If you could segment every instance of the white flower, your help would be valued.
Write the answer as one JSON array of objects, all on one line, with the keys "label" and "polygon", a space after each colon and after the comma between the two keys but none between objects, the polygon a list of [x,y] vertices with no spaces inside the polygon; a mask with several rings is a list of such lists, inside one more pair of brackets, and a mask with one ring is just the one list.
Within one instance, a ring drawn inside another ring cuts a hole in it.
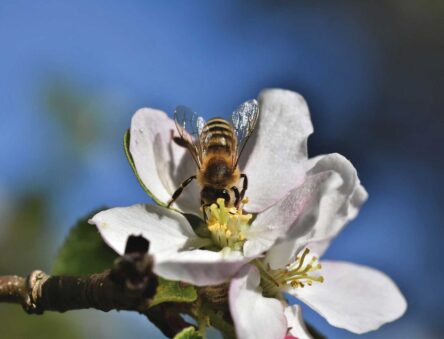
[{"label": "white flower", "polygon": [[[265,266],[258,265],[259,269],[254,265],[245,265],[231,281],[229,292],[229,303],[238,338],[256,338],[261,337],[282,339],[287,333],[300,339],[311,337],[304,324],[299,305],[288,306],[282,297],[281,293],[285,292],[301,300],[325,318],[332,325],[359,334],[378,329],[381,325],[397,319],[402,316],[406,309],[406,301],[393,281],[383,273],[371,268],[346,262],[334,261],[321,261],[322,265],[316,263],[316,258],[307,256],[299,270],[304,273],[298,274],[285,268],[296,268],[294,263],[277,270],[267,270]],[[261,312],[251,312],[252,309],[259,309]],[[312,265],[310,270],[305,269],[308,265]],[[322,276],[314,273],[319,270]],[[280,297],[277,293],[279,289]]]},{"label": "white flower", "polygon": [[[299,305],[288,306],[283,297],[283,292],[292,295],[312,308],[325,318],[330,324],[359,334],[374,330],[386,323],[397,319],[403,315],[407,306],[405,299],[393,281],[383,273],[371,268],[346,262],[334,261],[318,261],[316,256],[309,254],[309,250],[321,256],[328,247],[331,241],[342,229],[351,218],[355,217],[361,204],[367,197],[366,191],[360,186],[354,170],[350,163],[336,154],[320,158],[312,168],[303,185],[297,189],[305,194],[311,191],[311,187],[319,187],[319,179],[328,184],[330,190],[320,190],[319,201],[302,209],[300,217],[295,224],[268,249],[264,258],[257,259],[242,268],[231,281],[229,291],[229,304],[238,337],[247,339],[261,337],[281,339],[288,334],[300,339],[312,337],[304,326]],[[277,204],[292,211],[293,205],[284,203],[285,199]],[[301,228],[310,230],[301,236],[298,232]],[[254,233],[257,228],[253,224],[249,231]],[[309,185],[310,179],[315,185]],[[296,197],[295,202],[302,200]],[[250,312],[257,309],[261,312]]]},{"label": "white flower", "polygon": [[[185,281],[199,286],[219,284],[228,280],[243,266],[254,258],[260,256],[278,242],[267,256],[271,267],[279,267],[294,255],[305,238],[318,239],[324,243],[334,236],[345,223],[354,217],[367,196],[357,177],[356,170],[343,156],[333,154],[307,159],[307,137],[313,132],[307,105],[299,94],[284,90],[263,90],[258,99],[261,111],[257,127],[247,146],[240,164],[241,172],[248,174],[249,186],[247,193],[250,202],[245,207],[247,211],[257,215],[251,225],[235,235],[240,237],[241,245],[230,246],[218,252],[202,249],[211,240],[198,237],[187,220],[182,214],[164,207],[182,181],[195,173],[196,167],[191,157],[185,149],[173,143],[171,137],[175,130],[175,123],[163,112],[147,108],[138,110],[132,118],[130,148],[138,176],[160,206],[140,205],[112,209],[100,212],[91,219],[91,223],[96,224],[104,240],[119,253],[123,253],[127,237],[132,234],[141,235],[150,240],[150,252],[155,258],[154,272],[168,279]],[[200,189],[194,182],[185,189],[173,207],[179,210],[199,215]],[[284,240],[283,236],[301,240],[295,241]]]},{"label": "white flower", "polygon": [[[96,224],[105,241],[119,253],[123,253],[127,237],[132,234],[141,234],[150,240],[150,252],[155,258],[154,272],[168,279],[185,281],[199,286],[219,284],[232,278],[229,293],[230,307],[238,336],[244,338],[282,338],[288,333],[299,338],[309,337],[302,320],[299,305],[287,306],[282,298],[282,292],[290,293],[323,315],[331,324],[358,333],[369,331],[401,316],[406,309],[406,302],[394,283],[382,273],[372,269],[344,262],[322,262],[322,278],[316,274],[316,261],[306,253],[294,260],[295,255],[307,247],[321,256],[330,242],[347,223],[355,217],[367,194],[359,181],[356,171],[349,161],[337,153],[308,159],[306,146],[307,138],[313,131],[306,103],[297,93],[281,90],[266,90],[259,95],[260,120],[240,163],[241,171],[248,175],[249,182],[247,211],[256,215],[251,223],[252,215],[224,207],[223,201],[219,202],[220,208],[212,207],[208,225],[211,237],[199,238],[183,214],[164,207],[182,181],[195,173],[196,169],[191,156],[171,140],[176,125],[164,112],[147,108],[137,111],[132,120],[130,150],[138,176],[159,206],[141,205],[112,209],[98,213],[90,222]],[[201,215],[199,208],[199,186],[194,183],[185,189],[182,195],[173,206],[178,211]],[[276,282],[277,286],[267,285],[267,277]],[[206,250],[218,246],[220,251]],[[311,285],[301,289],[302,283]]]}]

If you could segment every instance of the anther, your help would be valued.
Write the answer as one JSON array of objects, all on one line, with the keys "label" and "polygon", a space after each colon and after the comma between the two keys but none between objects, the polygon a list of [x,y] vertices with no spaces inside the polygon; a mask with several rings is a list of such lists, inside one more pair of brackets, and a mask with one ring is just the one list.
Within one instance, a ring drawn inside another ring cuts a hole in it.
[{"label": "anther", "polygon": [[252,214],[243,214],[242,208],[230,207],[225,206],[225,199],[220,198],[209,207],[209,214],[207,222],[208,229],[211,233],[214,243],[221,248],[228,247],[237,250],[241,250],[246,239],[244,234],[249,226],[249,222],[252,217]]}]

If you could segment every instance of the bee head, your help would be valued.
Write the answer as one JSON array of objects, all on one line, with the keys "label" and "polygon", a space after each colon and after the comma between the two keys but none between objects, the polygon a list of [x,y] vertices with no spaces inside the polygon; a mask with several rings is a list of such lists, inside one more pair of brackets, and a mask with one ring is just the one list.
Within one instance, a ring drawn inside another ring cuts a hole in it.
[{"label": "bee head", "polygon": [[206,186],[202,189],[201,194],[201,199],[205,204],[216,202],[218,198],[220,198],[224,199],[227,206],[230,201],[230,194],[229,190],[225,189],[220,189],[208,186]]}]

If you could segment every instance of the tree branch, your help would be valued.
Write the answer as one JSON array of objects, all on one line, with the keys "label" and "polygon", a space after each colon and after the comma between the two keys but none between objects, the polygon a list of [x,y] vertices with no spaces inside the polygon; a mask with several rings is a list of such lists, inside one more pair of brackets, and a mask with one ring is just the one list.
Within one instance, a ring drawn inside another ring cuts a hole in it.
[{"label": "tree branch", "polygon": [[64,312],[70,310],[93,308],[107,312],[111,310],[130,310],[144,313],[148,311],[149,299],[154,295],[157,285],[157,278],[152,272],[152,258],[148,254],[149,243],[145,238],[132,236],[128,238],[125,254],[116,260],[112,269],[88,276],[50,276],[41,271],[34,271],[26,278],[15,276],[0,276],[0,302],[20,303],[28,314],[41,314],[46,311],[53,311]]},{"label": "tree branch", "polygon": [[[161,330],[167,337],[173,337],[183,329],[193,325],[183,319],[181,314],[187,314],[197,317],[201,314],[201,301],[196,301],[192,303],[164,302],[155,306],[150,305],[151,299],[155,294],[158,284],[158,278],[152,273],[153,259],[148,253],[149,242],[141,236],[130,236],[127,241],[125,254],[115,260],[112,268],[99,273],[86,276],[51,276],[39,270],[33,271],[27,278],[14,275],[8,276],[0,276],[0,302],[4,302],[21,304],[24,310],[29,314],[41,314],[47,311],[63,312],[73,310],[92,308],[107,312],[111,310],[120,310],[135,311],[143,314]],[[218,320],[220,316],[207,310],[210,318],[214,321],[214,325],[230,338],[234,336],[234,330],[224,328]]]}]

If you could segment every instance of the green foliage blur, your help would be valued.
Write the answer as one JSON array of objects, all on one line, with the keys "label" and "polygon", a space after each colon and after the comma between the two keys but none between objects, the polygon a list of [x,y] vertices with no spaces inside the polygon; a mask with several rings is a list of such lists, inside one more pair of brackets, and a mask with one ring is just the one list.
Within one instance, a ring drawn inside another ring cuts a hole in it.
[{"label": "green foliage blur", "polygon": [[[55,225],[51,203],[52,189],[47,182],[36,180],[27,190],[16,192],[7,196],[0,196],[0,246],[3,254],[0,258],[0,274],[26,276],[34,270],[39,269],[48,273],[61,274],[88,274],[101,271],[109,266],[117,255],[102,242],[96,228],[87,223],[88,216],[78,222],[77,227],[73,227],[64,243],[59,240],[60,229],[67,229],[67,225]],[[80,162],[97,143],[110,136],[110,124],[105,128],[98,128],[103,123],[105,107],[97,97],[93,96],[67,77],[49,75],[41,86],[38,102],[59,131],[64,140],[54,140],[63,143],[66,151],[77,155],[75,160]],[[0,338],[14,339],[29,338],[43,339],[62,338],[69,339],[103,337],[119,334],[120,324],[109,320],[111,315],[93,310],[84,310],[61,314],[54,312],[47,312],[42,315],[27,315],[18,304],[0,304],[0,315],[1,323]]]},{"label": "green foliage blur", "polygon": [[118,255],[104,243],[98,231],[95,226],[89,224],[88,220],[96,213],[92,213],[91,215],[80,220],[70,231],[54,260],[52,271],[52,275],[88,275],[100,272],[110,268]]},{"label": "green foliage blur", "polygon": [[[8,211],[2,217],[2,235],[0,239],[0,247],[5,255],[0,256],[0,273],[5,274],[15,274],[25,276],[35,269],[41,269],[47,271],[50,267],[50,246],[46,246],[54,241],[50,224],[47,201],[45,200],[43,192],[33,192],[20,197],[16,200],[9,202]],[[1,337],[10,339],[19,338],[64,338],[71,339],[84,337],[78,330],[79,316],[67,317],[66,315],[49,312],[41,316],[28,316],[19,305],[0,304]]]}]

